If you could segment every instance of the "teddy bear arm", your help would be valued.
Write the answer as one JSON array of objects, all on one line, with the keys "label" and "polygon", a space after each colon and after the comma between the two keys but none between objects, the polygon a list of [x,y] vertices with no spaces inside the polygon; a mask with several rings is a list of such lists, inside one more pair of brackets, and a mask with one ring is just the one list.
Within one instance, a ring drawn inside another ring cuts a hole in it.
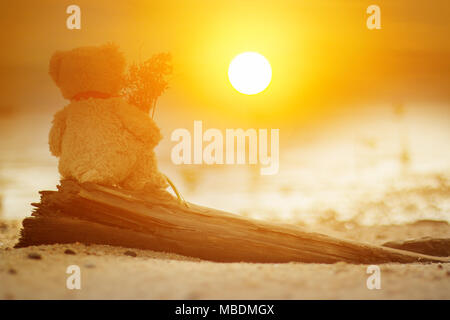
[{"label": "teddy bear arm", "polygon": [[67,114],[66,108],[57,112],[54,116],[53,122],[52,123],[52,127],[49,134],[49,145],[50,151],[53,155],[57,157],[61,155],[61,151],[62,139],[65,129],[66,125],[66,112]]},{"label": "teddy bear arm", "polygon": [[118,114],[122,123],[128,131],[132,134],[138,139],[142,141],[147,145],[152,148],[156,146],[162,138],[160,131],[155,122],[146,114],[142,112],[138,109],[136,107],[125,104],[118,104]]}]

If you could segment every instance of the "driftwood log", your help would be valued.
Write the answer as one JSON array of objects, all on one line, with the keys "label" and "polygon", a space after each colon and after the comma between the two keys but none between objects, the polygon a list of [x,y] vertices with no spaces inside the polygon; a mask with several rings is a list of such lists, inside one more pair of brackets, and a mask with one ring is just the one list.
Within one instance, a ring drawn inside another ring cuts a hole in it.
[{"label": "driftwood log", "polygon": [[445,257],[450,257],[450,239],[441,238],[437,238],[423,237],[425,238],[416,239],[401,241],[392,241],[384,243],[383,246],[419,253],[436,256]]},{"label": "driftwood log", "polygon": [[36,207],[31,217],[24,219],[20,239],[16,247],[24,247],[34,245],[76,242],[102,244],[169,252],[220,262],[264,262],[277,263],[294,261],[316,263],[333,263],[341,261],[351,263],[374,264],[393,262],[407,263],[418,262],[450,262],[449,258],[438,257],[331,237],[321,234],[309,232],[297,226],[265,222],[246,218],[221,211],[192,204],[187,206],[179,202],[168,192],[157,192],[145,195],[89,183],[82,184],[69,180],[63,180],[57,191],[41,191],[41,202],[32,205]]}]

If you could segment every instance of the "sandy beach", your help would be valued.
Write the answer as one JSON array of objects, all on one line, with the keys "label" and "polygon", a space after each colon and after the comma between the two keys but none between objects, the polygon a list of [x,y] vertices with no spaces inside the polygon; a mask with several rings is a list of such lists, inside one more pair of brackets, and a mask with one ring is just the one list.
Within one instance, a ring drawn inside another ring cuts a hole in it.
[{"label": "sandy beach", "polygon": [[[99,245],[69,244],[49,245],[16,249],[12,248],[18,239],[21,222],[17,220],[1,220],[0,225],[0,299],[7,299],[450,299],[450,264],[381,264],[381,289],[369,290],[366,285],[367,277],[367,266],[342,263],[330,264],[316,264],[294,263],[281,264],[215,263],[168,253]],[[450,237],[450,227],[447,222],[421,221],[408,225],[362,227],[358,226],[347,230],[322,227],[314,230],[342,237],[379,244],[389,240],[416,238],[425,236]],[[66,268],[71,265],[78,265],[81,271],[81,290],[66,289]]]},{"label": "sandy beach", "polygon": [[[0,300],[93,299],[118,300],[295,299],[450,299],[450,80],[449,1],[402,0],[373,2],[328,0],[308,1],[169,0],[163,1],[20,1],[6,1],[0,11],[5,49],[1,53],[0,151]],[[438,258],[377,247],[392,241],[403,241],[423,238],[433,241],[408,242],[408,246],[423,254],[448,255]],[[251,263],[247,262],[283,262],[291,260],[335,263]],[[166,190],[178,199],[165,198],[159,190]],[[395,262],[378,266],[352,263]],[[171,252],[135,249],[130,246]],[[27,228],[20,236],[23,220]]]}]

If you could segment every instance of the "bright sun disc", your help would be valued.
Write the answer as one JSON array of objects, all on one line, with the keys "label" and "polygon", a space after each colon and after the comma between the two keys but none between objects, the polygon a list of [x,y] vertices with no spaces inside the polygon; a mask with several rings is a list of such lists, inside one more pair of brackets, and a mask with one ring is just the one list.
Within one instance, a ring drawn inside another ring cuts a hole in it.
[{"label": "bright sun disc", "polygon": [[267,59],[259,53],[253,52],[246,52],[236,56],[231,62],[228,71],[229,80],[234,88],[238,91],[244,94],[251,95],[257,94],[267,88],[270,83],[272,75],[272,69]]}]

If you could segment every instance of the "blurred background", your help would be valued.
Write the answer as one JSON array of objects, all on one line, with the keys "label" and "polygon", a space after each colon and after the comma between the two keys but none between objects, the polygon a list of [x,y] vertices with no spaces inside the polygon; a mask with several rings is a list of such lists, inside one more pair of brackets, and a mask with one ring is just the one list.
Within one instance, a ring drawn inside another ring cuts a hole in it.
[{"label": "blurred background", "polygon": [[[157,148],[160,170],[166,173],[189,201],[260,219],[278,220],[302,224],[335,223],[372,225],[377,224],[396,224],[427,219],[450,221],[450,40],[450,3],[445,0],[426,2],[415,0],[380,1],[375,2],[381,9],[381,30],[368,30],[366,8],[373,2],[352,0],[286,1],[100,1],[29,1],[19,0],[1,5],[0,35],[5,48],[0,52],[1,85],[0,114],[0,217],[21,218],[31,214],[31,203],[39,200],[38,190],[55,189],[59,179],[56,159],[49,154],[47,139],[53,114],[67,104],[48,75],[48,62],[53,52],[88,45],[99,45],[111,41],[118,44],[129,62],[139,62],[158,52],[171,52],[174,62],[174,72],[169,89],[158,101],[155,119],[165,138]],[[177,166],[170,161],[170,152],[175,143],[170,141],[170,133],[177,128],[186,128],[193,132],[193,120],[203,120],[203,128],[280,128],[280,171],[274,176],[261,176],[257,165]],[[271,85],[263,92],[254,96],[246,96],[235,91],[227,79],[228,65],[234,56],[245,51],[258,51],[271,62],[273,75]],[[76,3],[81,9],[81,30],[67,30],[66,7]]]}]

